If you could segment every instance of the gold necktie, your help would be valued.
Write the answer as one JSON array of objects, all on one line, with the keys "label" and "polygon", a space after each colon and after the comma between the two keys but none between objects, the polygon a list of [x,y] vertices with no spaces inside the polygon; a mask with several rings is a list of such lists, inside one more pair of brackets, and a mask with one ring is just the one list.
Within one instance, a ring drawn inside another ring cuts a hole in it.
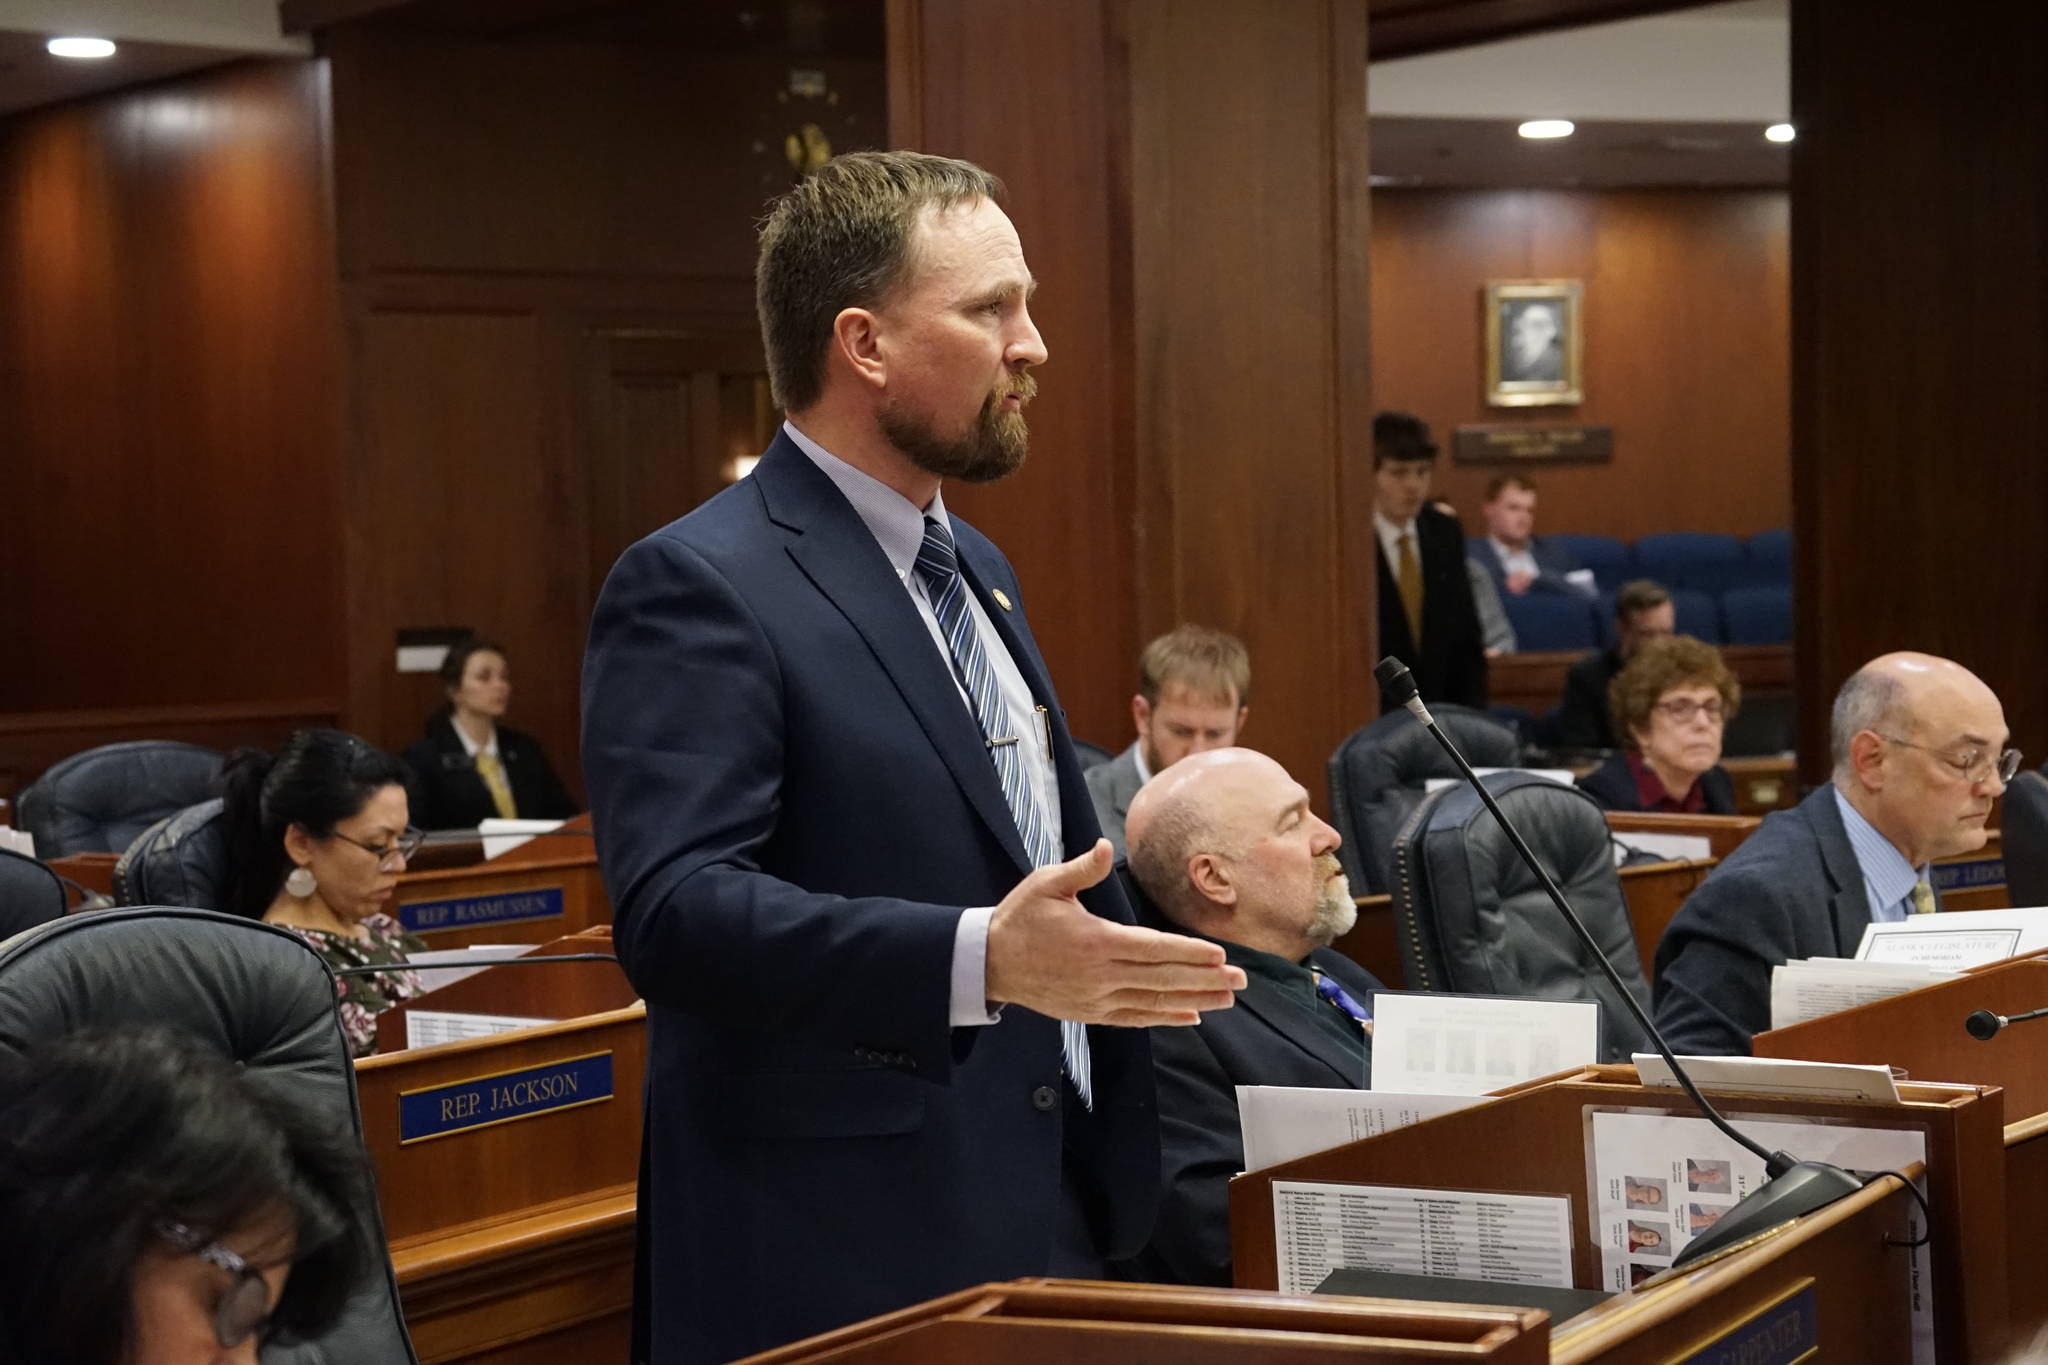
[{"label": "gold necktie", "polygon": [[1398,555],[1397,572],[1398,590],[1410,628],[1411,641],[1417,648],[1421,644],[1423,629],[1423,602],[1424,594],[1423,577],[1415,551],[1412,533],[1403,532],[1398,538]]},{"label": "gold necktie", "polygon": [[1938,909],[1929,880],[1923,879],[1917,880],[1912,890],[1913,914],[1933,913]]},{"label": "gold necktie", "polygon": [[475,767],[489,792],[499,817],[507,819],[515,818],[516,810],[511,792],[498,756],[487,751],[479,751],[475,756]]}]

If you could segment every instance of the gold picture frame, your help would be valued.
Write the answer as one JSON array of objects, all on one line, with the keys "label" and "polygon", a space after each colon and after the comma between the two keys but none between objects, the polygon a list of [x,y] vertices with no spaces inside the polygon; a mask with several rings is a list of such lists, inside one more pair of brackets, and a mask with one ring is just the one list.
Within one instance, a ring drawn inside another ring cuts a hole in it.
[{"label": "gold picture frame", "polygon": [[1484,288],[1484,330],[1485,404],[1496,407],[1571,406],[1583,403],[1582,336],[1583,287],[1579,280],[1509,280],[1488,282]]}]

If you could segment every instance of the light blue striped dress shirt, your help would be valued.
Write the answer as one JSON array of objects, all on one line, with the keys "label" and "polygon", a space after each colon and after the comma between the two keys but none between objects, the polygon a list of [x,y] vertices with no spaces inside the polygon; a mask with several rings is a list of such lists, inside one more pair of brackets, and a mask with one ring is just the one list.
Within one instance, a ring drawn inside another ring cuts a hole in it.
[{"label": "light blue striped dress shirt", "polygon": [[1872,921],[1876,923],[1902,922],[1912,911],[1911,894],[1916,883],[1928,875],[1928,867],[1914,868],[1888,839],[1878,831],[1851,804],[1838,788],[1834,788],[1834,797],[1862,873]]}]

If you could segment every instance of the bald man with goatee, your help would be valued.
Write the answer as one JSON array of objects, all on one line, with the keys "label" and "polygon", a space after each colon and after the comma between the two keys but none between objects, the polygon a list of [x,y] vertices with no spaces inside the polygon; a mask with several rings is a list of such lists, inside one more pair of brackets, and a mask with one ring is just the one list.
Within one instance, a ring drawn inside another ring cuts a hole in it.
[{"label": "bald man with goatee", "polygon": [[1792,810],[1775,813],[1690,896],[1666,931],[1656,955],[1656,1022],[1677,1052],[1709,1055],[1748,1054],[1753,1034],[1770,1028],[1770,976],[1775,965],[1812,957],[1853,957],[1867,926],[1939,910],[1930,873],[1934,860],[1983,848],[1990,809],[2018,767],[1999,699],[1976,675],[1952,660],[1905,651],[1875,658],[1846,681],[1834,703],[1831,728],[1832,780]]},{"label": "bald man with goatee", "polygon": [[1126,821],[1130,867],[1140,922],[1213,941],[1247,980],[1234,1009],[1205,1015],[1198,1026],[1151,1029],[1161,1137],[1162,1187],[1157,1226],[1143,1254],[1122,1268],[1141,1279],[1226,1286],[1232,1281],[1227,1183],[1244,1165],[1235,1087],[1241,1084],[1363,1089],[1370,1082],[1370,994],[1382,985],[1367,972],[1328,946],[1352,927],[1357,909],[1336,856],[1339,834],[1310,809],[1308,794],[1277,761],[1245,748],[1224,748],[1189,755],[1157,775],[1133,797]]}]

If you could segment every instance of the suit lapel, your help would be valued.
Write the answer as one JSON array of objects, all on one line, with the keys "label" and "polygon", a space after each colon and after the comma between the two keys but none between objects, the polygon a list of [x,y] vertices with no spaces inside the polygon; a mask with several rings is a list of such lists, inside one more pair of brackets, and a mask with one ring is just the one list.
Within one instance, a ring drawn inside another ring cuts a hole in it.
[{"label": "suit lapel", "polygon": [[787,545],[788,553],[814,585],[858,631],[907,704],[967,800],[1024,873],[1032,867],[1003,794],[984,739],[924,621],[869,529],[827,476],[784,435],[779,433],[755,471],[770,519],[800,534]]},{"label": "suit lapel", "polygon": [[1279,987],[1256,973],[1248,973],[1247,987],[1239,994],[1236,1009],[1247,1011],[1275,1033],[1326,1065],[1346,1087],[1361,1088],[1366,1080],[1358,1058],[1347,1051],[1344,1046],[1302,1016],[1299,1008],[1287,1000]]},{"label": "suit lapel", "polygon": [[1833,887],[1829,907],[1838,956],[1853,957],[1871,920],[1869,899],[1864,887],[1861,867],[1835,804],[1831,786],[1824,786],[1810,798],[1809,818],[1815,828],[1825,870]]}]

